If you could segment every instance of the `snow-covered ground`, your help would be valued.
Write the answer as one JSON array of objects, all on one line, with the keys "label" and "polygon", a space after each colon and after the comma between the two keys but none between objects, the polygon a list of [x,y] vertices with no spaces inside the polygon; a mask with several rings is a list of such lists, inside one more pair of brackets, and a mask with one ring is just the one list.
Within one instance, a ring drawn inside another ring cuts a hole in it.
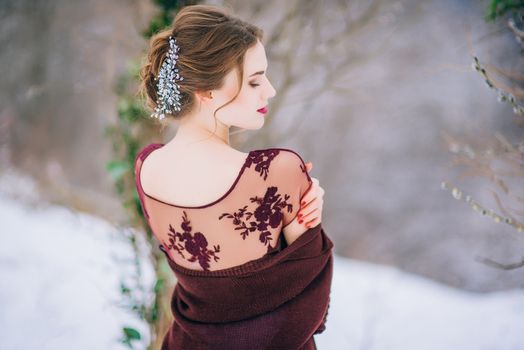
[{"label": "snow-covered ground", "polygon": [[[35,208],[14,199],[0,188],[0,282],[0,348],[7,350],[51,349],[55,350],[68,349],[83,350],[126,349],[118,342],[124,326],[136,327],[145,337],[138,349],[144,349],[149,341],[145,324],[119,306],[120,298],[119,285],[121,278],[128,279],[133,272],[131,263],[118,264],[116,259],[130,259],[131,250],[120,236],[121,232],[99,218],[74,212],[67,208],[54,206]],[[319,349],[413,350],[472,349],[524,349],[524,290],[519,290],[480,295],[453,289],[433,281],[403,272],[395,268],[371,264],[335,256],[333,287],[326,331],[315,337]],[[142,257],[144,264],[142,272],[147,284],[153,281],[153,270]]]},{"label": "snow-covered ground", "polygon": [[331,303],[326,331],[315,338],[319,349],[414,350],[524,350],[524,290],[516,290],[486,294],[478,294],[462,291],[419,276],[406,273],[393,267],[372,264],[335,256]]}]

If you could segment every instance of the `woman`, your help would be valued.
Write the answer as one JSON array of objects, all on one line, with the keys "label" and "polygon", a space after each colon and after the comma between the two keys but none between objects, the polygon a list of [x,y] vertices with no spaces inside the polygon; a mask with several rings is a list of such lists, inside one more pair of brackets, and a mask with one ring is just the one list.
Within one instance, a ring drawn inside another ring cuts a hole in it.
[{"label": "woman", "polygon": [[325,329],[332,272],[332,244],[320,225],[324,190],[309,175],[302,159],[295,151],[283,148],[267,148],[243,153],[232,148],[229,143],[229,129],[232,125],[246,129],[257,129],[263,126],[268,100],[276,94],[265,74],[268,64],[262,42],[262,30],[229,14],[221,8],[205,5],[186,6],[179,11],[172,26],[152,37],[147,60],[141,71],[141,90],[154,110],[153,118],[179,120],[177,135],[167,144],[155,143],[144,147],[137,155],[135,165],[135,179],[144,215],[178,280],[172,298],[173,324],[164,339],[162,349],[315,349],[314,335]]}]

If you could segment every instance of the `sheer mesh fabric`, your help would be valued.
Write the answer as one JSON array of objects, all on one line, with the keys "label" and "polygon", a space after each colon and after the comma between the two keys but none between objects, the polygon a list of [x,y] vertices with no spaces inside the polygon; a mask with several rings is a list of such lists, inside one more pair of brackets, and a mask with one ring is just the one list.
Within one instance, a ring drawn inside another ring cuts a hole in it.
[{"label": "sheer mesh fabric", "polygon": [[301,156],[293,150],[282,148],[270,148],[250,151],[238,172],[238,176],[227,192],[218,199],[208,204],[190,207],[162,201],[144,192],[140,180],[140,170],[146,157],[164,144],[156,143],[144,147],[138,154],[135,160],[135,182],[144,216],[167,258],[177,265],[194,270],[214,271],[241,265],[249,261],[258,259],[282,249],[285,239],[282,234],[282,229],[294,219],[300,207],[300,200],[309,189],[312,182]]}]

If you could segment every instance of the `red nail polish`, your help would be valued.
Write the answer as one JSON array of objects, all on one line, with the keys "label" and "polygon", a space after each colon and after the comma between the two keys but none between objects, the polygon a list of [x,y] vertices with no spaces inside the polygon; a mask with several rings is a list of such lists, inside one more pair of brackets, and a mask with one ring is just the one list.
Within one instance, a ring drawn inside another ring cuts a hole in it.
[{"label": "red nail polish", "polygon": [[303,221],[304,220],[299,220],[300,225]]}]

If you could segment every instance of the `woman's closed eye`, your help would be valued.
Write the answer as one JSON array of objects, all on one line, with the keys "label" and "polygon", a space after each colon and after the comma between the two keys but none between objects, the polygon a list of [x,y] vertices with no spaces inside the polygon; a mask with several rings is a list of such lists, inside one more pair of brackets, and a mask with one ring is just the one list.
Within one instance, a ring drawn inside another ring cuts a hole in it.
[{"label": "woman's closed eye", "polygon": [[260,85],[261,84],[251,83],[250,82],[250,86],[255,87]]}]

